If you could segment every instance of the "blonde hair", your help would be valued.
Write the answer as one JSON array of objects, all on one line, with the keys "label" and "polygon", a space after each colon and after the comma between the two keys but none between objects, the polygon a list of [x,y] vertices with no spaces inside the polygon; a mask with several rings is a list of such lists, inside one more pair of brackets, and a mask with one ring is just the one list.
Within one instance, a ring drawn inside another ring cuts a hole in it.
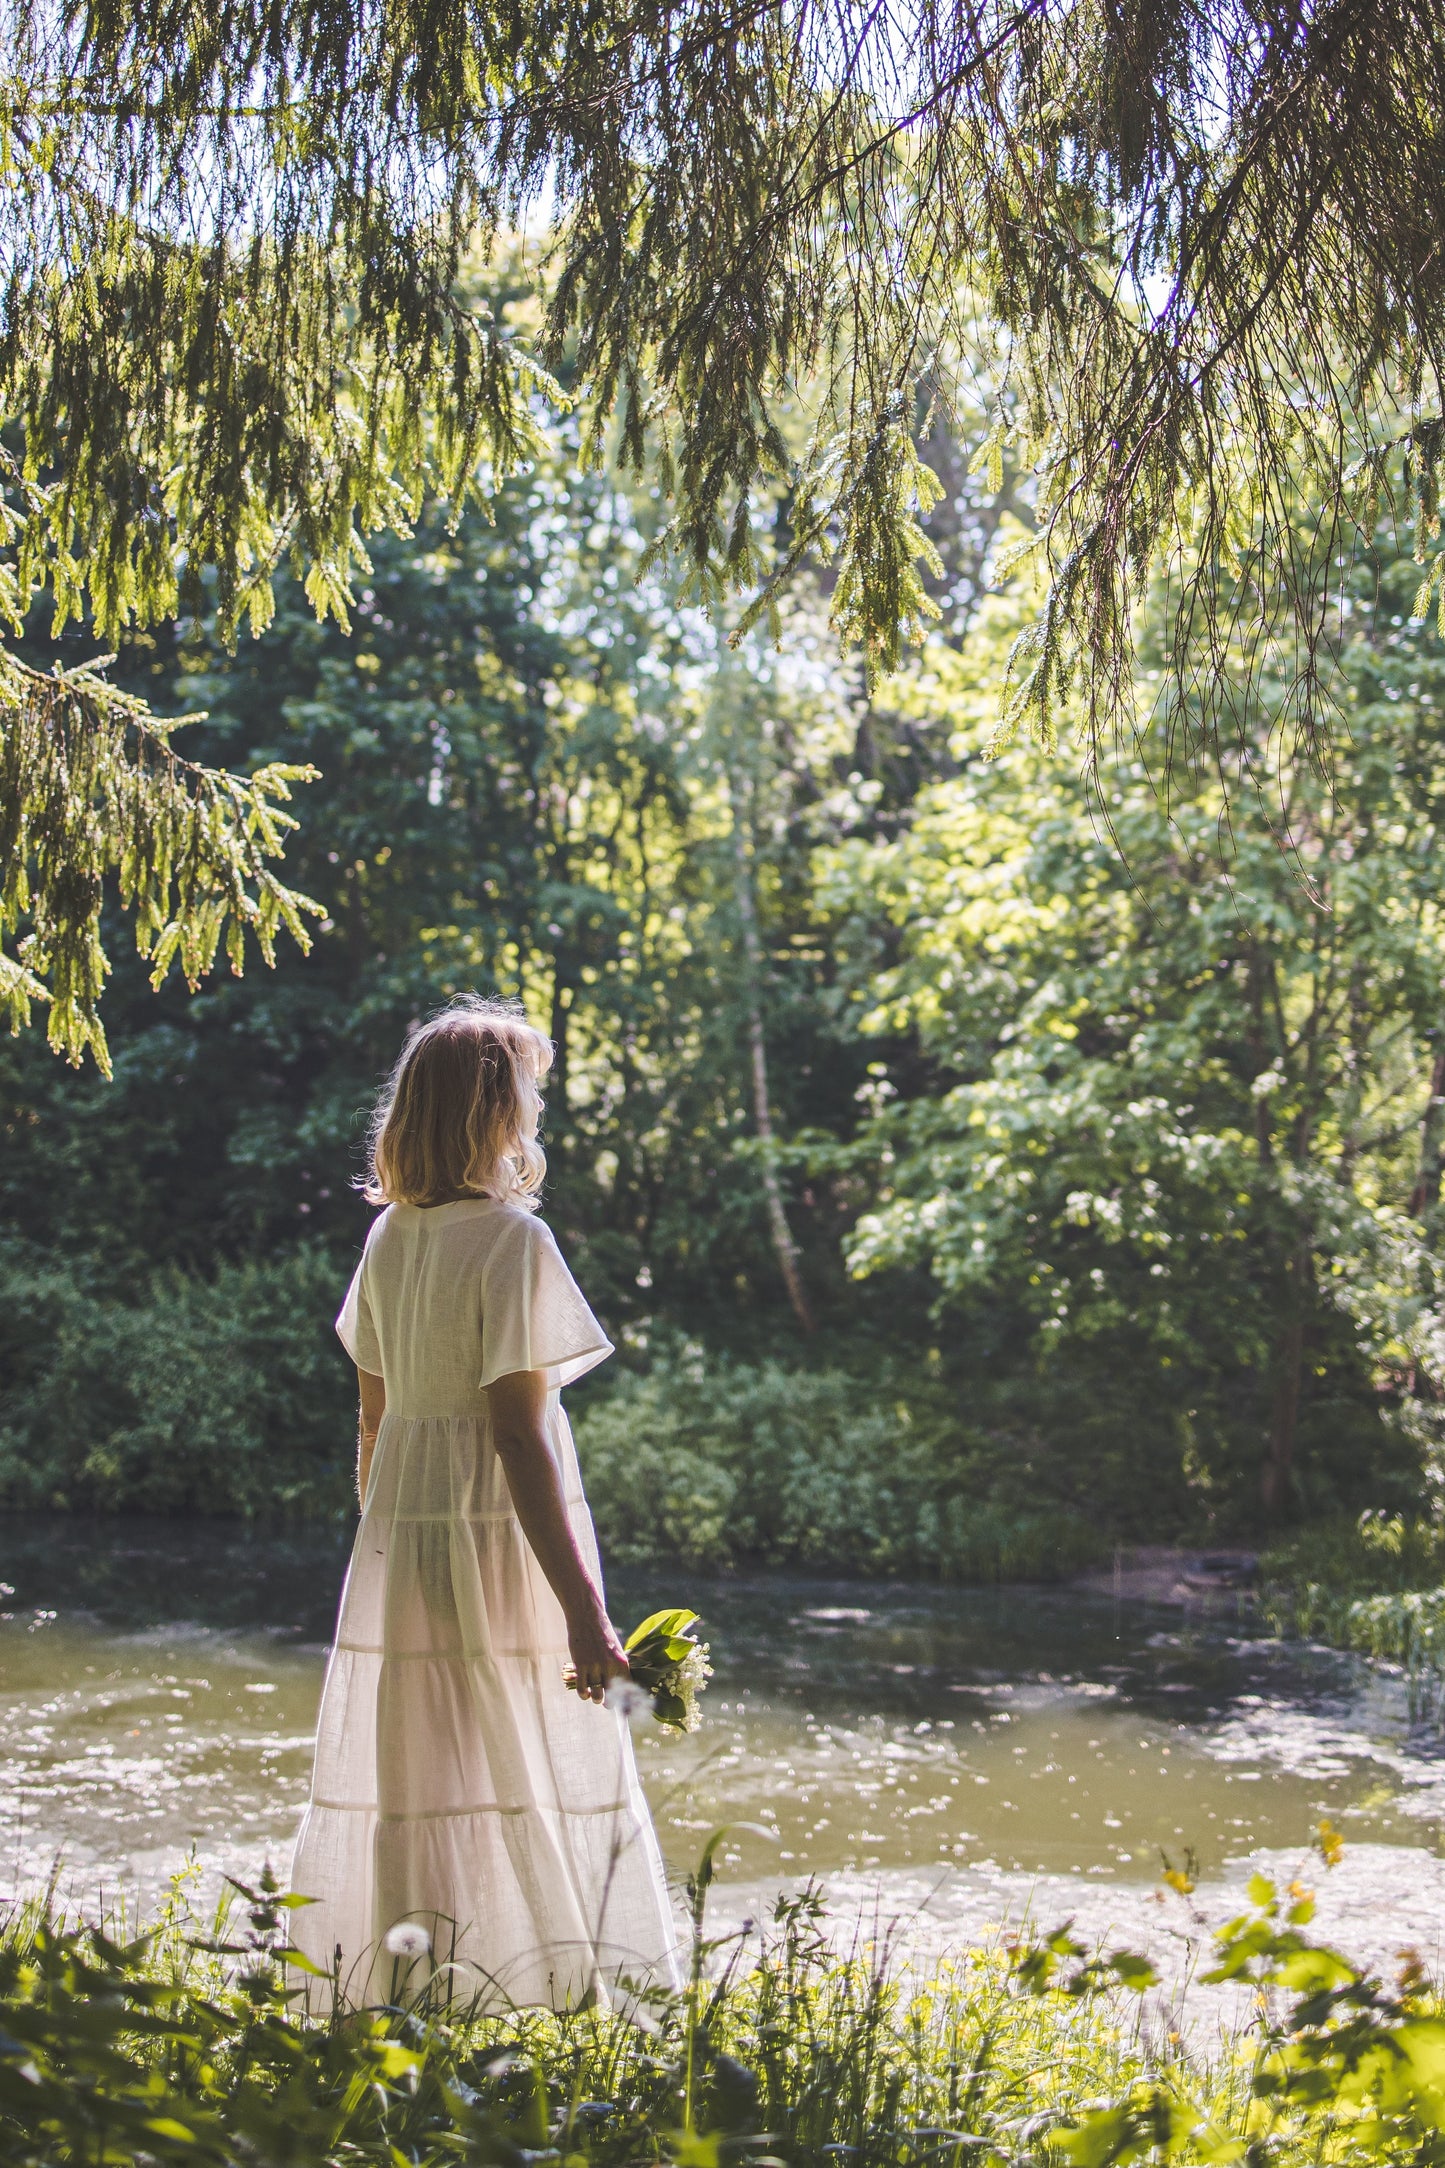
[{"label": "blonde hair", "polygon": [[526,1089],[548,1073],[553,1059],[552,1043],[510,1004],[464,995],[411,1034],[379,1100],[370,1126],[368,1174],[362,1189],[369,1202],[434,1205],[470,1196],[485,1196],[533,1210],[547,1167],[541,1146],[522,1132]]}]

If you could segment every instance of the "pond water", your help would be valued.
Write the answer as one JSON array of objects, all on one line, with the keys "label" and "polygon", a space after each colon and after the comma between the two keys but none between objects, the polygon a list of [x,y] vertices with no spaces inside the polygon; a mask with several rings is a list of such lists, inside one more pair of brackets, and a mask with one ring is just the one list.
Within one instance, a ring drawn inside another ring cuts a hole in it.
[{"label": "pond water", "polygon": [[[940,1938],[978,1930],[1025,1907],[1135,1937],[1192,1937],[1236,1897],[1250,1864],[1296,1870],[1324,1818],[1346,1836],[1347,1863],[1330,1881],[1330,1926],[1368,1955],[1410,1943],[1435,1956],[1445,1915],[1445,1766],[1434,1740],[1413,1733],[1401,1684],[1346,1656],[1262,1639],[1242,1608],[1210,1618],[1055,1589],[956,1590],[778,1576],[719,1580],[662,1569],[612,1575],[612,1611],[627,1624],[661,1604],[687,1599],[703,1612],[716,1670],[701,1732],[685,1740],[653,1730],[638,1745],[670,1868],[681,1877],[716,1824],[754,1823],[725,1848],[722,1915],[756,1911],[779,1881],[822,1876],[841,1909],[905,1916]],[[219,1524],[15,1520],[0,1537],[0,1745],[0,1891],[35,1889],[59,1866],[61,1887],[86,1900],[132,1893],[144,1906],[194,1846],[208,1884],[285,1861],[306,1790],[320,1677],[349,1540],[341,1530],[270,1536]],[[1188,1907],[1160,1908],[1160,1867],[1193,1858],[1199,1891]]]}]

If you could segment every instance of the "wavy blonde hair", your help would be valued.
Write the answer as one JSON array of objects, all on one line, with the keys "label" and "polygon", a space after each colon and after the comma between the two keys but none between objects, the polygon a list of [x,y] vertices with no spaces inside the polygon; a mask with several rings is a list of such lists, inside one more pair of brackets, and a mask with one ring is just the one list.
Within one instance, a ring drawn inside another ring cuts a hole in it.
[{"label": "wavy blonde hair", "polygon": [[378,1101],[369,1132],[369,1166],[362,1193],[374,1204],[401,1203],[426,1206],[482,1195],[534,1210],[547,1167],[538,1141],[523,1134],[525,1095],[551,1069],[553,1044],[512,1005],[465,995],[417,1029],[408,1040]]}]

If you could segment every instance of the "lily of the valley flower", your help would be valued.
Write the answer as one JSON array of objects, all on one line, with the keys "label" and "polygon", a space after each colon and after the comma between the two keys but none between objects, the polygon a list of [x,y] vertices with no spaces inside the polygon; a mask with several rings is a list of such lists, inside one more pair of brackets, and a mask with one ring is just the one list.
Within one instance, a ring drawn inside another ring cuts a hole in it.
[{"label": "lily of the valley flower", "polygon": [[697,1613],[680,1608],[654,1613],[635,1630],[624,1645],[630,1668],[630,1681],[649,1693],[653,1718],[663,1726],[687,1732],[695,1731],[701,1722],[696,1700],[712,1675],[708,1647],[696,1639]]}]

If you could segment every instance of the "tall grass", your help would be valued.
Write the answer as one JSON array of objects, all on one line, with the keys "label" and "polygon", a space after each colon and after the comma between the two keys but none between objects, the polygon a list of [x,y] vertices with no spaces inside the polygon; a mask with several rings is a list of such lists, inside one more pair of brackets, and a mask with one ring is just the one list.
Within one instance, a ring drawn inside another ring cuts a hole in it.
[{"label": "tall grass", "polygon": [[1431,1520],[1364,1514],[1357,1521],[1327,1523],[1308,1529],[1263,1556],[1261,1610],[1278,1633],[1321,1641],[1398,1665],[1406,1674],[1413,1712],[1419,1719],[1445,1717],[1445,1525]]},{"label": "tall grass", "polygon": [[144,1937],[79,1929],[33,1913],[12,1919],[0,1944],[0,2027],[32,2067],[20,2076],[0,2039],[0,2158],[22,2164],[139,2159],[225,2162],[240,2150],[267,2160],[368,2163],[560,2160],[572,2168],[620,2168],[674,2151],[705,2168],[709,2136],[739,2159],[759,2153],[829,2168],[857,2159],[916,2163],[954,2155],[963,2137],[1012,2156],[1025,2129],[1065,2120],[1091,2098],[1129,2084],[1147,2069],[1135,2007],[1074,2009],[1066,2033],[1048,1999],[1016,1992],[1007,1952],[970,1952],[919,1981],[889,1962],[887,1949],[836,1952],[815,1894],[782,1902],[760,1937],[724,1946],[697,1939],[693,1982],[682,1996],[641,1996],[630,2010],[486,2011],[443,1996],[444,1978],[398,1963],[390,2008],[311,2021],[301,2014],[274,1904],[264,1892],[216,1932],[200,1935],[176,1906]]},{"label": "tall grass", "polygon": [[40,1908],[15,1914],[0,1933],[0,2158],[21,2168],[112,2168],[112,2164],[334,2164],[334,2168],[634,2168],[670,2160],[679,2167],[930,2168],[1057,2162],[1100,2168],[1134,2160],[1275,2163],[1438,2161],[1445,2114],[1445,2030],[1416,1976],[1389,1992],[1308,1938],[1309,1899],[1256,1884],[1252,1912],[1224,1933],[1211,1977],[1245,1982],[1260,2010],[1254,2033],[1211,2062],[1190,2057],[1175,2026],[1144,2023],[1135,1990],[1154,1982],[1142,1958],[1092,1956],[1062,1931],[1025,1947],[962,1952],[924,1975],[892,1962],[887,1946],[838,1951],[816,1892],[781,1901],[761,1936],[709,1944],[703,1928],[704,1875],[695,1886],[694,1968],[684,1994],[639,1997],[630,2009],[487,2011],[443,1993],[447,1977],[401,1964],[386,2006],[307,2017],[284,1946],[284,1900],[264,1888],[208,1934],[176,1902],[145,1935],[66,1924]]}]

